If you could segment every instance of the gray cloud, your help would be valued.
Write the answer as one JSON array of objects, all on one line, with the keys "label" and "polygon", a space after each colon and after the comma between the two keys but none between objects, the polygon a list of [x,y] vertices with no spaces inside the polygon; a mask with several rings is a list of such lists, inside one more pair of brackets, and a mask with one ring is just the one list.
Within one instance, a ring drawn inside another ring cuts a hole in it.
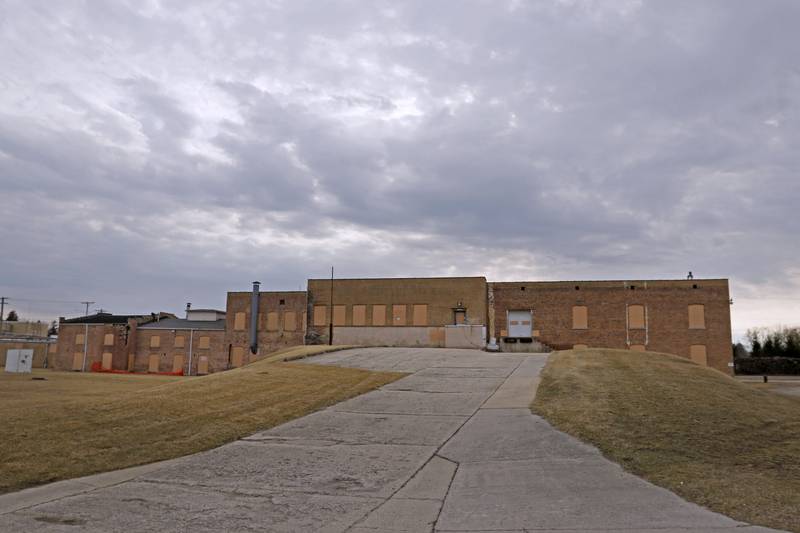
[{"label": "gray cloud", "polygon": [[223,306],[225,290],[242,288],[258,277],[270,288],[296,289],[307,277],[324,275],[331,263],[346,276],[486,274],[495,279],[675,277],[692,268],[697,275],[733,278],[735,330],[776,321],[796,322],[800,307],[798,150],[800,67],[794,48],[800,5],[793,1],[603,2],[572,0],[532,2],[194,2],[68,4],[18,0],[0,6],[0,184],[4,201],[0,293],[63,300],[91,298],[116,311],[179,309],[186,300]]}]

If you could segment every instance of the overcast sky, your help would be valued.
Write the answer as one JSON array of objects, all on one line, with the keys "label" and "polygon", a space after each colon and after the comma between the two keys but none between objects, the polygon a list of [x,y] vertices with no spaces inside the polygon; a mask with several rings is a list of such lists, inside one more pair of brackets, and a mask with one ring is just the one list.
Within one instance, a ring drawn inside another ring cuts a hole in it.
[{"label": "overcast sky", "polygon": [[800,2],[793,0],[643,1],[301,1],[66,1],[2,0],[0,14],[0,292],[24,313],[75,314],[81,299],[113,312],[180,311],[188,300],[199,306],[224,307],[227,290],[245,290],[257,278],[266,290],[304,288],[307,277],[326,277],[332,264],[341,277],[485,275],[491,280],[620,279],[703,277],[730,277],[735,332],[751,326],[800,323],[800,37]]}]

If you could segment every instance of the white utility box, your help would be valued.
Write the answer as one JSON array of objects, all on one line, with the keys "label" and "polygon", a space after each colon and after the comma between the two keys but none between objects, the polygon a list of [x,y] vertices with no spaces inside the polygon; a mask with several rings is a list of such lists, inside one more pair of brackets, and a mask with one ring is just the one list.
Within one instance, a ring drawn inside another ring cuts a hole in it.
[{"label": "white utility box", "polygon": [[5,371],[13,373],[31,373],[32,368],[34,349],[9,349],[6,354],[6,358]]}]

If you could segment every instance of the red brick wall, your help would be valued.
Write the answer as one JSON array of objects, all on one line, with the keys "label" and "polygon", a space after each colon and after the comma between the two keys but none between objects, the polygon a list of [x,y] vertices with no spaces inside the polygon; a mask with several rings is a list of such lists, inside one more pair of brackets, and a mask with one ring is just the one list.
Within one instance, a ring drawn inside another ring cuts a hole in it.
[{"label": "red brick wall", "polygon": [[[256,360],[270,353],[283,348],[304,344],[306,320],[306,291],[262,291],[259,296],[258,339],[258,354],[251,354],[249,350],[251,305],[251,292],[229,292],[227,297],[225,345],[232,349],[236,347],[244,348],[243,364]],[[295,331],[286,330],[286,312],[293,312],[295,317]],[[268,329],[268,313],[277,313],[276,327],[273,331]],[[240,330],[235,329],[236,313],[244,313],[244,327]]]},{"label": "red brick wall", "polygon": [[[85,369],[90,372],[92,363],[97,362],[102,362],[102,354],[107,351],[112,353],[113,369],[125,370],[127,365],[127,350],[125,342],[125,325],[111,324],[89,324],[88,329],[87,355]],[[52,367],[57,370],[72,370],[73,357],[76,352],[83,353],[83,343],[76,345],[76,337],[86,331],[86,326],[82,324],[66,324],[62,323],[59,327],[59,332],[57,346],[52,362]],[[114,334],[114,346],[104,346],[105,334]]]},{"label": "red brick wall", "polygon": [[[533,329],[539,331],[539,340],[555,348],[565,349],[577,344],[599,347],[626,349],[629,344],[647,344],[647,350],[674,354],[689,358],[690,344],[706,345],[708,365],[726,373],[733,373],[727,364],[732,361],[728,280],[677,280],[673,281],[527,282],[498,282],[490,284],[494,299],[495,325],[492,336],[500,337],[503,330],[507,330],[506,311],[533,309]],[[629,330],[626,336],[626,305],[646,305],[648,321],[647,335],[643,330]],[[689,329],[688,308],[692,304],[703,304],[705,308],[705,329],[695,330]],[[572,330],[572,306],[583,305],[588,307],[588,330]]]},{"label": "red brick wall", "polygon": [[[172,372],[176,355],[183,355],[184,359],[183,367],[184,375],[197,375],[199,357],[204,356],[208,357],[209,363],[209,372],[224,370],[228,368],[228,356],[225,344],[225,330],[193,330],[144,328],[140,326],[137,331],[134,364],[134,372],[148,372],[150,355],[159,355],[159,372]],[[200,337],[209,337],[209,348],[200,348]],[[154,349],[150,346],[152,337],[160,337],[160,346]],[[175,339],[181,335],[184,339],[184,347],[175,347]],[[191,373],[189,368],[190,360],[190,334],[191,338]]]}]

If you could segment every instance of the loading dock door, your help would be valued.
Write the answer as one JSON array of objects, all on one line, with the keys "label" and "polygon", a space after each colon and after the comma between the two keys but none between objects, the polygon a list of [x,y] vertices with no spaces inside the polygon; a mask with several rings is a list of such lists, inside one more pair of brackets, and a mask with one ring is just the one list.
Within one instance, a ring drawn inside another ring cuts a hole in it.
[{"label": "loading dock door", "polygon": [[508,336],[515,338],[530,338],[532,335],[532,313],[529,309],[524,311],[508,311]]}]

